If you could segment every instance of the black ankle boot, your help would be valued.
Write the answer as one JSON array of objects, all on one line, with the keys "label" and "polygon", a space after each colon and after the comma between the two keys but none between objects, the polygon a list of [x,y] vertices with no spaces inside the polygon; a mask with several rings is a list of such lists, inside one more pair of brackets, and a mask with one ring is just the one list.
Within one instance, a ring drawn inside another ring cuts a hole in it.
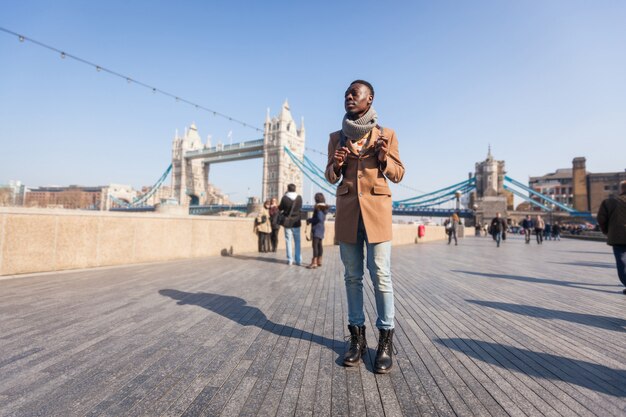
[{"label": "black ankle boot", "polygon": [[393,339],[394,329],[379,329],[379,338],[377,351],[375,361],[374,369],[376,373],[383,374],[390,372],[393,365],[392,355],[393,351]]},{"label": "black ankle boot", "polygon": [[366,347],[365,330],[365,326],[355,326],[347,325],[350,332],[350,345],[349,350],[345,353],[343,363],[346,366],[358,366],[361,356],[365,353]]}]

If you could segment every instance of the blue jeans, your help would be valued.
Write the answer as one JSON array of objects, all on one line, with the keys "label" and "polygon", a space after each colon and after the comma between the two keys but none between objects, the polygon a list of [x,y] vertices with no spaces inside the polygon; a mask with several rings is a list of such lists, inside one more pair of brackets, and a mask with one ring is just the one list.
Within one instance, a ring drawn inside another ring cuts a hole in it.
[{"label": "blue jeans", "polygon": [[394,329],[394,302],[391,275],[391,241],[372,244],[368,242],[363,222],[359,221],[356,244],[340,242],[340,256],[345,268],[344,278],[347,296],[348,312],[348,321],[351,326],[363,326],[365,322],[363,295],[364,249],[367,248],[367,266],[373,284],[378,317],[376,323],[377,329]]},{"label": "blue jeans", "polygon": [[614,245],[613,249],[616,260],[616,264],[617,268],[618,276],[622,284],[626,287],[626,245]]},{"label": "blue jeans", "polygon": [[286,247],[286,252],[288,263],[291,265],[294,261],[292,254],[292,238],[295,244],[295,262],[298,266],[302,263],[301,248],[301,242],[300,227],[295,228],[284,228],[285,239]]},{"label": "blue jeans", "polygon": [[502,237],[502,232],[495,232],[494,237],[495,240],[497,244],[497,248],[498,246],[499,248]]}]

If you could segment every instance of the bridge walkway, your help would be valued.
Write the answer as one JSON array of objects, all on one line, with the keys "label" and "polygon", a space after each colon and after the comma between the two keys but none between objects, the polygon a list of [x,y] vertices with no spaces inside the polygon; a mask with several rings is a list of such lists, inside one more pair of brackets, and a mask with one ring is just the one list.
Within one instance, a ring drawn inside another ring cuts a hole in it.
[{"label": "bridge walkway", "polygon": [[626,296],[621,294],[610,248],[603,243],[568,240],[525,245],[522,239],[512,236],[498,249],[490,238],[461,238],[458,247],[435,243],[396,247],[392,253],[397,313],[395,369],[389,375],[375,375],[371,368],[376,342],[372,288],[366,279],[368,353],[360,367],[352,370],[339,366],[347,332],[341,266],[336,247],[327,248],[324,267],[314,270],[283,264],[283,254],[256,254],[38,275],[0,281],[0,416],[342,416],[476,416],[626,416]]}]

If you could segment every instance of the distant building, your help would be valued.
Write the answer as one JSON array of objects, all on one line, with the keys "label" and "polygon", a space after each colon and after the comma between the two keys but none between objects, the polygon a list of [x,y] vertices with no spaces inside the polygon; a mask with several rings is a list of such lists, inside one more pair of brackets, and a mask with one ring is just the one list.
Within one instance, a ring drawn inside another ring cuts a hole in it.
[{"label": "distant building", "polygon": [[126,207],[116,201],[119,201],[130,204],[138,197],[138,193],[132,186],[124,184],[111,184],[102,188],[102,204],[100,210],[109,210],[112,208],[117,208]]},{"label": "distant building", "polygon": [[[575,157],[572,162],[572,168],[566,168],[558,169],[554,172],[538,177],[529,177],[529,187],[536,191],[549,197],[561,203],[574,208],[575,210],[596,213],[602,201],[609,197],[619,195],[618,189],[620,181],[626,180],[626,170],[621,172],[597,173],[590,173],[586,171],[586,159],[582,157]],[[531,196],[534,200],[539,201],[539,197]],[[540,210],[537,206],[532,210]]]},{"label": "distant building", "polygon": [[4,185],[0,185],[0,206],[22,206],[24,203],[25,194],[27,190],[26,186],[19,181],[11,180],[8,184]]},{"label": "distant building", "polygon": [[29,207],[56,208],[79,209],[100,210],[103,202],[103,189],[106,188],[101,186],[91,187],[87,187],[75,185],[71,185],[68,187],[41,187],[29,190],[25,195],[24,206]]},{"label": "distant building", "polygon": [[[574,197],[573,190],[573,177],[571,168],[566,168],[562,169],[558,169],[554,172],[542,176],[530,177],[529,182],[529,187],[535,191],[547,196],[558,202],[569,206],[573,206]],[[532,199],[543,204],[543,200],[536,196],[530,195]],[[530,206],[530,210],[541,210],[538,206]]]}]

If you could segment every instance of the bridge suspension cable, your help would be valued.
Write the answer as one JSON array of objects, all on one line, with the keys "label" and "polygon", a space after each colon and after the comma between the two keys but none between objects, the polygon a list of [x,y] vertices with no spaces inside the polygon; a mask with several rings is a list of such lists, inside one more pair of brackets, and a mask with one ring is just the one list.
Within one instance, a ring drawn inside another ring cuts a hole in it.
[{"label": "bridge suspension cable", "polygon": [[[572,208],[567,206],[551,198],[536,191],[520,182],[515,180],[508,176],[505,176],[504,179],[505,181],[526,191],[538,197],[543,200],[548,202],[556,206],[569,213],[573,213],[577,211]],[[550,211],[550,209],[547,210]]]},{"label": "bridge suspension cable", "polygon": [[130,203],[126,202],[115,197],[110,195],[110,199],[117,204],[127,208],[136,207],[140,207],[144,205],[144,203],[157,192],[163,184],[170,173],[172,169],[172,164],[170,164],[163,174],[149,190],[145,194],[138,198],[136,198]]},{"label": "bridge suspension cable", "polygon": [[[475,178],[469,179],[433,192],[424,194],[419,196],[393,202],[393,206],[397,209],[401,208],[405,208],[410,210],[435,206],[452,200],[456,198],[456,193],[466,194],[475,188]],[[336,185],[330,183],[325,179],[324,171],[305,155],[301,161],[288,147],[284,147],[285,152],[308,179],[328,193],[334,194],[336,190]]]},{"label": "bridge suspension cable", "polygon": [[532,204],[548,212],[553,211],[548,207],[531,198],[517,190],[506,185],[503,185],[504,189],[511,192],[515,195]]},{"label": "bridge suspension cable", "polygon": [[[398,183],[393,185],[420,193],[425,193],[425,191],[409,186],[406,185],[402,183]],[[306,147],[305,150],[313,152],[322,155],[328,158],[328,154],[312,148]]]},{"label": "bridge suspension cable", "polygon": [[328,193],[332,195],[335,194],[336,185],[331,184],[326,180],[324,176],[319,174],[319,168],[313,169],[298,159],[296,155],[291,152],[285,145],[284,150],[298,168],[314,183]]},{"label": "bridge suspension cable", "polygon": [[123,79],[129,84],[135,84],[150,90],[154,94],[160,94],[174,99],[178,102],[181,102],[192,106],[199,110],[207,112],[216,117],[224,118],[234,123],[240,124],[244,127],[256,130],[263,133],[263,130],[248,123],[239,120],[233,117],[211,109],[192,101],[166,91],[158,87],[140,81],[133,77],[127,76],[69,53],[44,43],[4,28],[0,26],[0,31],[17,37],[20,42],[27,41],[41,47],[58,53],[62,59],[68,58],[92,67],[99,72],[105,72],[116,77]]}]

